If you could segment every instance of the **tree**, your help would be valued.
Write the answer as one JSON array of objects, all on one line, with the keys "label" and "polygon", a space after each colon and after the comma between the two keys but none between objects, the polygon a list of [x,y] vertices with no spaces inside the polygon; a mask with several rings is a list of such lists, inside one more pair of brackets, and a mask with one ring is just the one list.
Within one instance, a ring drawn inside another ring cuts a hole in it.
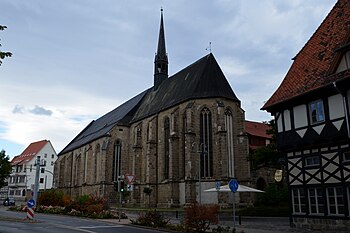
[{"label": "tree", "polygon": [[281,153],[277,150],[276,139],[276,133],[275,122],[273,119],[268,122],[263,122],[270,126],[270,128],[266,133],[272,136],[270,144],[266,145],[267,146],[260,147],[254,150],[249,156],[252,163],[252,168],[255,170],[265,167],[272,168],[280,168],[281,166],[282,157]]},{"label": "tree", "polygon": [[[0,50],[0,67],[2,63],[2,60],[7,57],[11,57],[12,55],[12,53],[10,52],[4,52]],[[1,25],[0,26],[0,31],[2,31],[6,29],[8,27]],[[0,43],[0,47],[2,46]]]},{"label": "tree", "polygon": [[12,169],[12,168],[11,164],[9,160],[9,156],[7,156],[5,150],[1,150],[0,155],[0,188],[4,187],[6,185],[5,180],[10,174]]}]

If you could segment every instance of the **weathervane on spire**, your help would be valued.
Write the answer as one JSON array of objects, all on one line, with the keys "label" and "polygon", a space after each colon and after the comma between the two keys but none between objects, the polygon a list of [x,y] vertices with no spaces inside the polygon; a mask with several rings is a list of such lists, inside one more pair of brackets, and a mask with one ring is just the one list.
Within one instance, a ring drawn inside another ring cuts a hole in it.
[{"label": "weathervane on spire", "polygon": [[211,54],[211,42],[209,42],[209,46],[204,50],[208,51],[208,49]]}]

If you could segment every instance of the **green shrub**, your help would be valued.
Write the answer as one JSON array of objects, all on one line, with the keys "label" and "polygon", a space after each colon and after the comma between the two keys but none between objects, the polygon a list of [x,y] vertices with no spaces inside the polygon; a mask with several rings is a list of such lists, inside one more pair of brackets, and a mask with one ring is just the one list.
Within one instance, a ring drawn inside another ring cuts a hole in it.
[{"label": "green shrub", "polygon": [[184,223],[186,231],[187,232],[206,232],[209,228],[211,224],[218,224],[218,220],[219,206],[217,205],[200,205],[196,203],[194,203],[189,207],[185,209],[185,214]]},{"label": "green shrub", "polygon": [[86,214],[90,216],[91,215],[97,214],[102,212],[103,210],[103,205],[101,204],[90,204],[92,205],[88,205],[86,208]]},{"label": "green shrub", "polygon": [[148,211],[145,213],[141,213],[136,220],[131,220],[132,224],[140,225],[145,226],[159,228],[166,228],[170,220],[170,219],[165,218],[163,215],[156,211]]},{"label": "green shrub", "polygon": [[229,233],[233,232],[233,228],[232,230],[228,225],[227,227],[219,226],[216,228],[212,229],[212,232],[215,233]]},{"label": "green shrub", "polygon": [[288,188],[286,187],[275,184],[272,184],[267,187],[264,193],[259,193],[257,197],[257,200],[256,205],[264,205],[268,206],[273,205],[278,205],[288,203]]},{"label": "green shrub", "polygon": [[53,189],[49,190],[47,190],[40,194],[40,195],[38,198],[38,205],[49,206],[63,206],[67,205],[70,201],[70,198],[61,191]]}]

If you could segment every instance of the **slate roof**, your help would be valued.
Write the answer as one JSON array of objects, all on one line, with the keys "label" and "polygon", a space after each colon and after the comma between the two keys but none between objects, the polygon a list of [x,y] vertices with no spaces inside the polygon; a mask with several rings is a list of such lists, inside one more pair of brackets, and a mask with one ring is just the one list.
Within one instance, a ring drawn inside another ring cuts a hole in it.
[{"label": "slate roof", "polygon": [[339,62],[340,56],[339,49],[349,45],[350,31],[350,0],[338,0],[338,1],[319,27],[297,55],[296,56],[292,65],[281,84],[275,92],[261,109],[268,110],[286,101],[328,85],[335,81],[337,81],[344,78],[346,72],[337,74],[333,74],[337,62]]},{"label": "slate roof", "polygon": [[229,84],[217,62],[213,54],[210,53],[162,82],[160,86],[155,90],[153,89],[147,93],[140,106],[134,116],[132,122],[137,121],[176,105],[191,99],[222,97],[236,101],[239,101]]},{"label": "slate roof", "polygon": [[193,99],[221,97],[240,102],[230,86],[217,62],[212,53],[210,53],[162,82],[158,88],[152,87],[131,99],[115,109],[95,121],[93,121],[66,146],[59,154],[60,155],[80,147],[94,140],[107,135],[112,128],[117,125],[130,125],[130,124],[189,100]]},{"label": "slate roof", "polygon": [[11,165],[20,165],[25,164],[33,159],[35,155],[37,155],[42,149],[49,141],[47,140],[42,140],[40,141],[34,142],[29,145],[21,154],[14,157],[11,161]]},{"label": "slate roof", "polygon": [[131,119],[136,108],[148,90],[146,90],[121,105],[98,119],[93,121],[88,125],[58,154],[62,154],[68,152],[88,143],[99,138],[106,136],[113,127],[118,124],[121,125],[128,125]]}]

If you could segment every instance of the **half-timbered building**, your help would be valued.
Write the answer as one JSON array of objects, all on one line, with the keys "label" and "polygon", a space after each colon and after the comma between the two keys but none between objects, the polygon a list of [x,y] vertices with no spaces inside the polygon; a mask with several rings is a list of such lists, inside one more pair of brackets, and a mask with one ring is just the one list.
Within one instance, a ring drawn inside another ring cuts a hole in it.
[{"label": "half-timbered building", "polygon": [[350,134],[349,129],[350,85],[350,0],[339,0],[306,44],[295,57],[293,63],[281,84],[263,107],[275,117],[277,128],[277,141],[278,147],[285,155],[290,198],[291,224],[295,226],[303,226],[320,229],[350,230]]},{"label": "half-timbered building", "polygon": [[120,176],[135,177],[130,186],[130,192],[123,197],[127,205],[168,207],[173,206],[180,206],[197,201],[203,203],[229,203],[231,199],[227,193],[204,193],[204,189],[215,187],[215,181],[227,182],[234,177],[238,179],[240,183],[249,185],[250,179],[249,163],[247,159],[248,142],[244,132],[244,113],[237,98],[212,53],[208,54],[172,76],[168,78],[168,54],[166,53],[163,14],[161,14],[161,20],[157,51],[154,63],[154,85],[88,125],[60,152],[55,168],[56,186],[73,197],[86,194],[91,194],[104,197],[111,202],[116,201],[117,194],[113,189],[113,184]]}]

